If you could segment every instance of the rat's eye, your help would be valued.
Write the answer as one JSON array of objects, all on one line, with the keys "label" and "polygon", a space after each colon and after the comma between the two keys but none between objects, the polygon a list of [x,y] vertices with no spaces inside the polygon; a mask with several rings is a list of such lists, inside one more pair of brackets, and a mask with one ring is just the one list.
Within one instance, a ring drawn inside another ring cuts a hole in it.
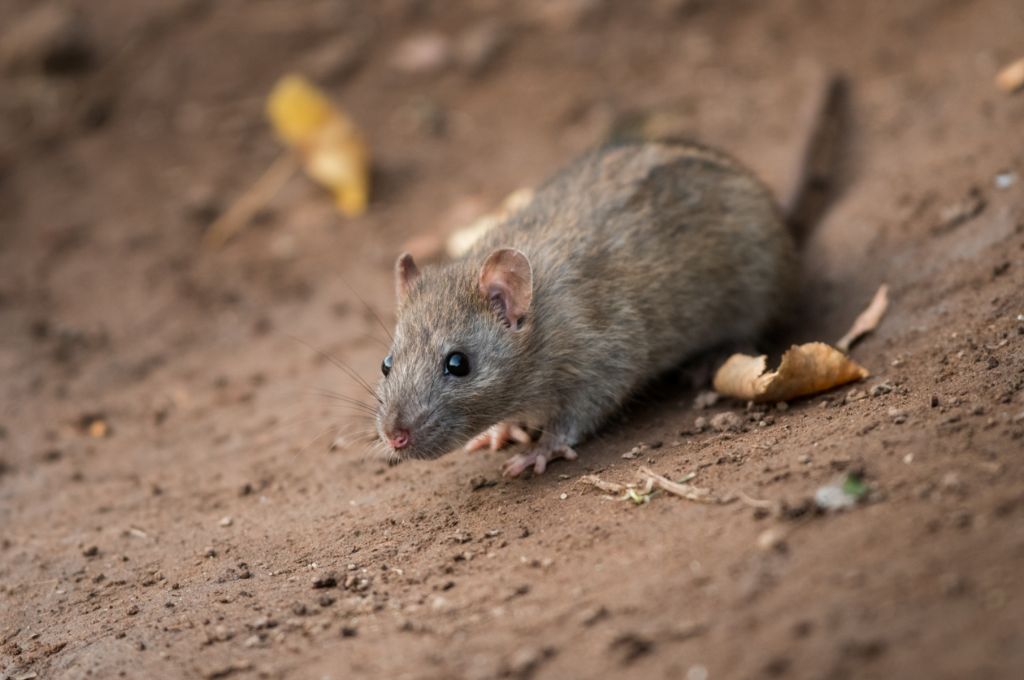
[{"label": "rat's eye", "polygon": [[393,357],[389,354],[382,360],[381,370],[384,376],[388,376],[393,364]]},{"label": "rat's eye", "polygon": [[452,352],[445,358],[444,369],[445,374],[449,374],[458,377],[463,377],[469,374],[470,370],[470,366],[468,358],[463,352]]}]

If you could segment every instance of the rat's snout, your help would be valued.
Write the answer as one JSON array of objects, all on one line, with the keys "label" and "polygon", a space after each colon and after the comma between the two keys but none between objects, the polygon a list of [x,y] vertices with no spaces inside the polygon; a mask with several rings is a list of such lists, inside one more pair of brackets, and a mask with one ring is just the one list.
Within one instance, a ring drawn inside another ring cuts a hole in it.
[{"label": "rat's snout", "polygon": [[382,437],[394,450],[398,451],[406,448],[410,446],[412,440],[410,428],[405,419],[396,413],[390,413],[384,417],[380,427],[380,433]]},{"label": "rat's snout", "polygon": [[410,442],[410,435],[408,429],[402,428],[396,428],[385,433],[389,444],[396,450],[400,450],[408,446]]}]

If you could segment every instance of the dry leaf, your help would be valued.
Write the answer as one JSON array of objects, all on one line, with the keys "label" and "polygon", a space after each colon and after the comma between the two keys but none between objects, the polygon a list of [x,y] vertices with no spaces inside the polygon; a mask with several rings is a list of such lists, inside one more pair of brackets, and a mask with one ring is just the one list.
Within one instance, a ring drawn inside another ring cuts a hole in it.
[{"label": "dry leaf", "polygon": [[448,237],[445,248],[448,255],[453,258],[460,257],[470,250],[475,243],[486,233],[516,212],[529,204],[535,194],[532,188],[521,188],[507,195],[498,210],[482,216],[469,225],[454,232]]},{"label": "dry leaf", "polygon": [[824,391],[869,376],[868,371],[838,350],[824,343],[815,342],[791,347],[784,355],[777,371],[766,372],[766,356],[755,357],[741,354],[733,354],[716,373],[714,380],[715,390],[721,394],[738,399],[759,402],[787,401],[794,398]]},{"label": "dry leaf", "polygon": [[845,353],[849,352],[851,346],[863,336],[876,329],[888,307],[888,288],[887,284],[882,284],[877,291],[869,305],[857,318],[847,333],[836,343],[836,347]]},{"label": "dry leaf", "polygon": [[370,165],[369,152],[361,133],[352,120],[341,110],[333,106],[327,96],[302,76],[289,75],[282,78],[274,87],[267,101],[267,113],[281,139],[300,153],[306,174],[332,191],[339,209],[348,216],[356,216],[365,213],[369,201],[370,179]]},{"label": "dry leaf", "polygon": [[1020,89],[1024,88],[1024,57],[1023,57],[1003,67],[996,76],[996,84],[998,88],[1007,93],[1013,93]]}]

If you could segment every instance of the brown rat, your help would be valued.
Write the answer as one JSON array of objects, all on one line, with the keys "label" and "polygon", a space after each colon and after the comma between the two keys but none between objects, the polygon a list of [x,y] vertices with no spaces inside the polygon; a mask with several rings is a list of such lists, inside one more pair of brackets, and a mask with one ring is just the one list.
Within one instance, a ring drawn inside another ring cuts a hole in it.
[{"label": "brown rat", "polygon": [[531,203],[485,235],[463,259],[420,271],[407,253],[397,261],[398,322],[378,389],[377,431],[397,458],[435,458],[469,441],[468,449],[530,441],[519,422],[541,431],[540,439],[506,463],[505,473],[513,477],[531,466],[539,474],[554,457],[577,458],[573,447],[582,442],[638,388],[699,352],[726,342],[753,340],[784,312],[795,284],[797,262],[794,241],[771,194],[754,175],[724,153],[688,143],[648,142],[607,146],[582,156],[540,187]]}]

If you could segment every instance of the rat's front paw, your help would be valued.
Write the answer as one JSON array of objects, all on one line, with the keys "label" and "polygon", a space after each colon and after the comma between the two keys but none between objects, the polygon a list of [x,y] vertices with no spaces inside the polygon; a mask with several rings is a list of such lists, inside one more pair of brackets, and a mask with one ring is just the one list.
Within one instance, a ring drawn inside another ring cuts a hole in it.
[{"label": "rat's front paw", "polygon": [[578,456],[574,449],[559,439],[548,439],[545,435],[525,453],[514,456],[507,461],[503,468],[503,475],[507,477],[516,477],[532,466],[534,474],[542,474],[550,461],[560,458],[568,460],[575,460]]},{"label": "rat's front paw", "polygon": [[464,448],[468,451],[473,451],[488,447],[493,451],[497,451],[511,442],[526,444],[530,443],[532,439],[528,432],[520,426],[512,423],[503,422],[497,424],[470,440]]}]

